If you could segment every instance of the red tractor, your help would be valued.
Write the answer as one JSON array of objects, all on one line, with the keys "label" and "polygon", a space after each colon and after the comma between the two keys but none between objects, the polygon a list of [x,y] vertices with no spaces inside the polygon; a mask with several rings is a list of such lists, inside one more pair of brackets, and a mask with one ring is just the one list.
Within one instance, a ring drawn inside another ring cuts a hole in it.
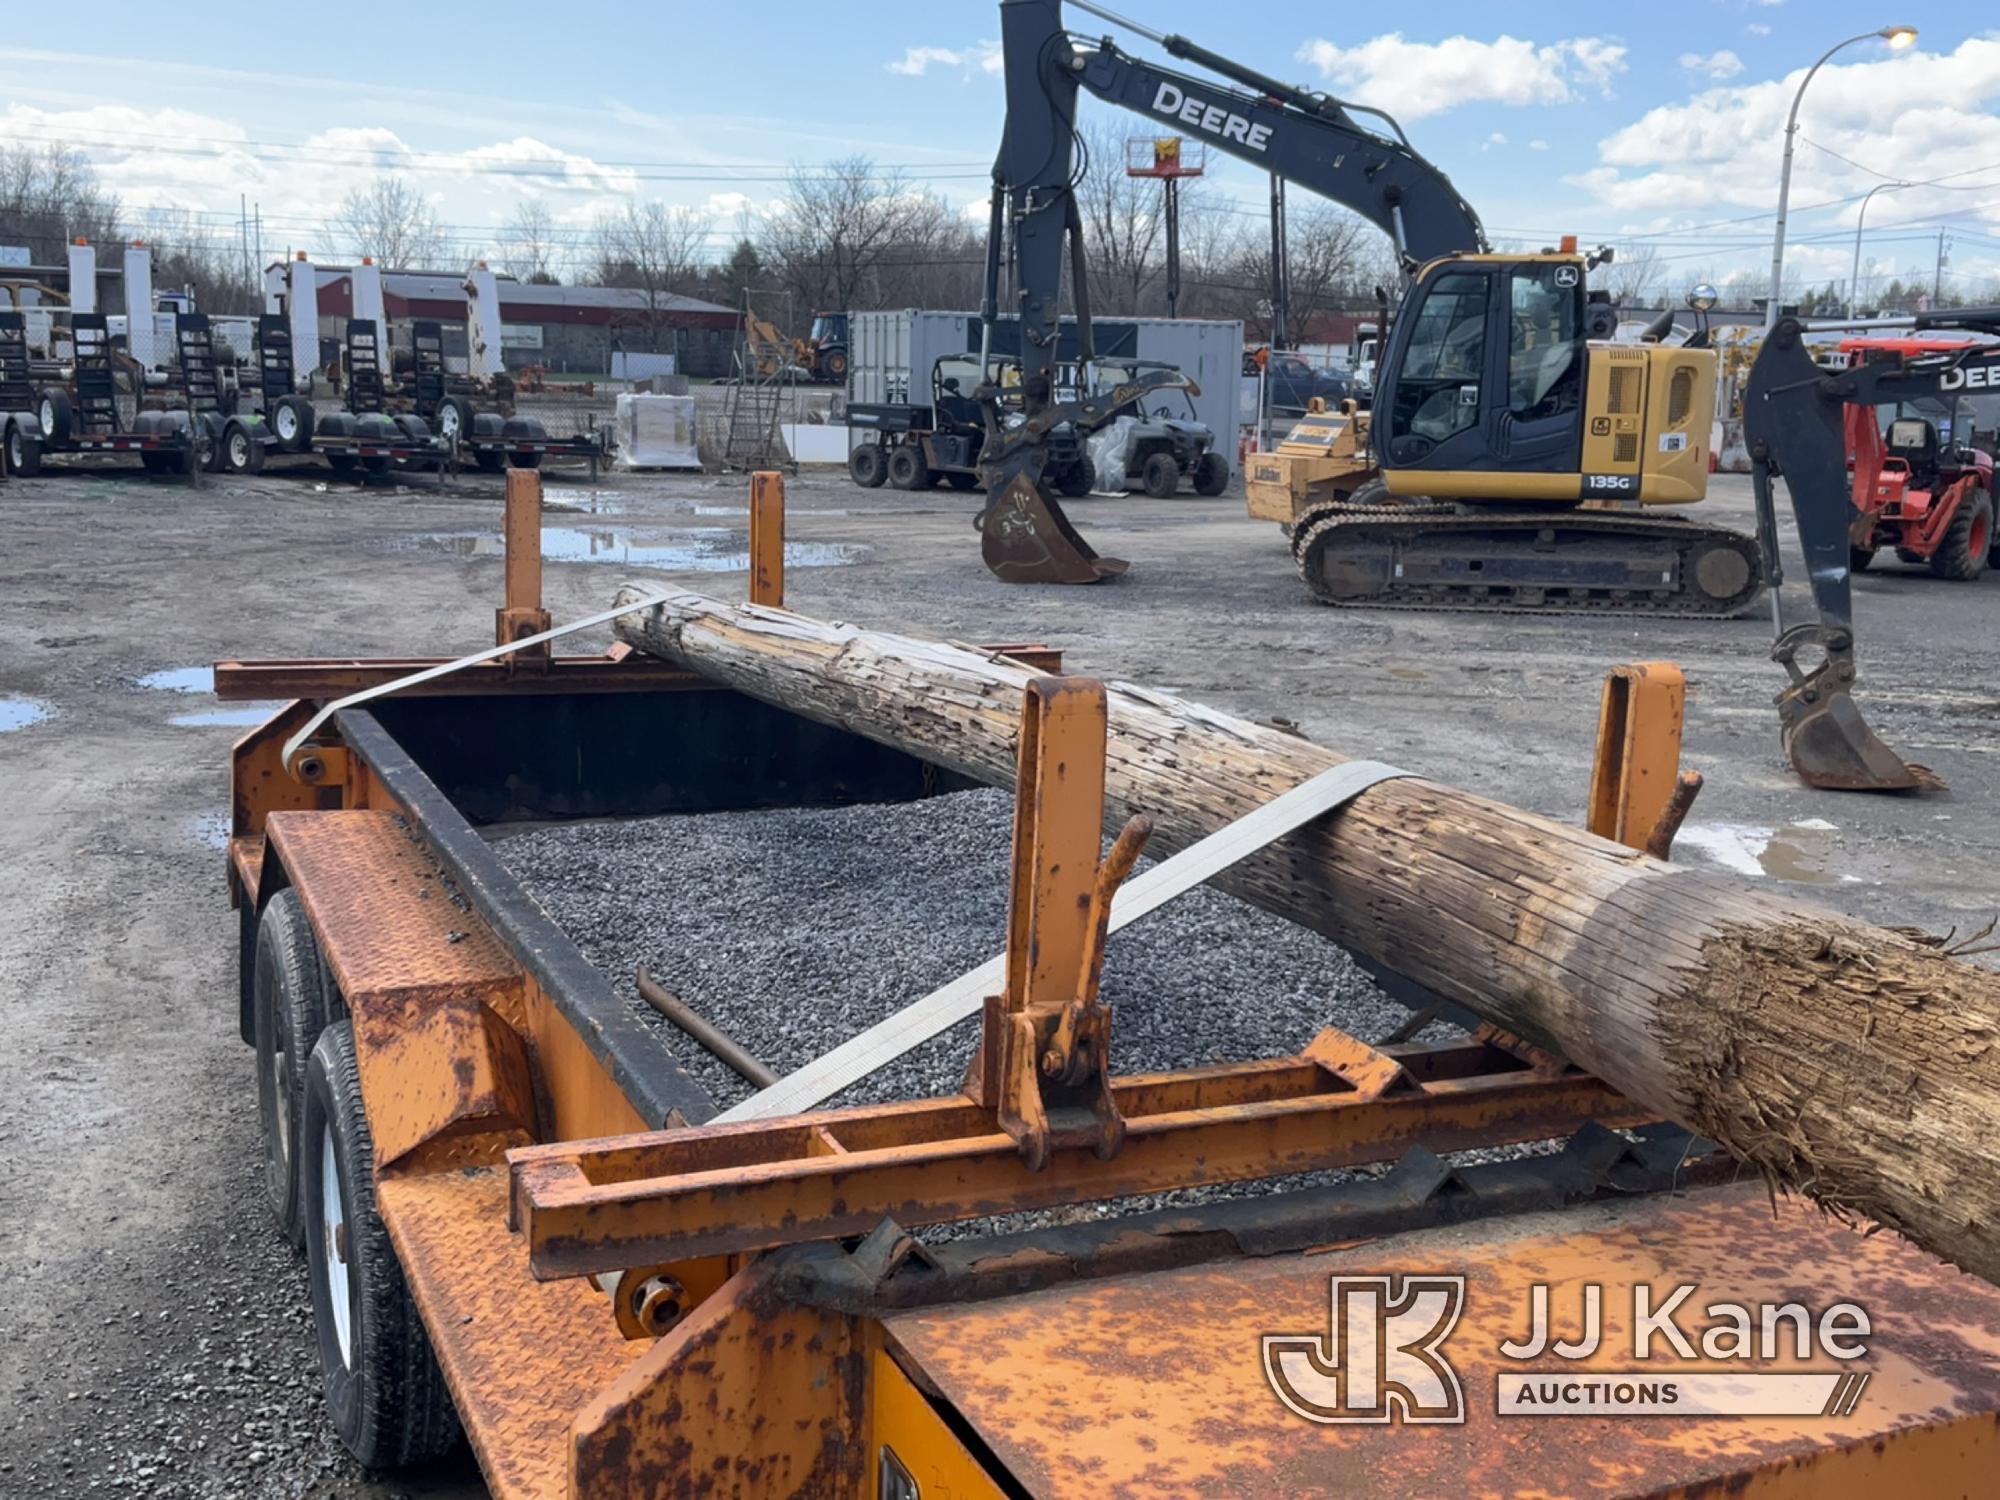
[{"label": "red tractor", "polygon": [[[1936,577],[1969,582],[2000,561],[2000,532],[1996,532],[1993,433],[1985,433],[1986,446],[1978,446],[1972,397],[1988,390],[1983,379],[1940,394],[1909,399],[1887,408],[1848,404],[1844,412],[1855,515],[1850,540],[1851,568],[1858,572],[1868,567],[1881,547],[1891,547],[1904,563],[1927,565]],[[1921,338],[1856,338],[1840,344],[1849,366],[1885,359],[1907,359],[1968,349],[1969,342]],[[1967,369],[1975,378],[1987,375],[1985,358],[1967,360]],[[2000,378],[1995,378],[1990,393],[2000,397]]]}]

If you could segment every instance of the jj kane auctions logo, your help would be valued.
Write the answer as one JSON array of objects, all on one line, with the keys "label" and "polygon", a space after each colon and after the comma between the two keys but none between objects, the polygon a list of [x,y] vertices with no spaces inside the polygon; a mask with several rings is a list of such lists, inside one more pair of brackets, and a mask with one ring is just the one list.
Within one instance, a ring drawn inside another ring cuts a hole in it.
[{"label": "jj kane auctions logo", "polygon": [[[1820,1353],[1842,1363],[1862,1359],[1872,1327],[1867,1312],[1854,1303],[1838,1302],[1816,1314],[1802,1304],[1713,1302],[1696,1309],[1697,1285],[1684,1283],[1665,1292],[1643,1282],[1632,1287],[1629,1354],[1646,1369],[1584,1370],[1574,1366],[1606,1349],[1604,1288],[1591,1283],[1580,1288],[1574,1338],[1556,1335],[1548,1285],[1531,1287],[1526,1336],[1501,1340],[1497,1352],[1504,1361],[1537,1368],[1501,1369],[1495,1379],[1497,1415],[1842,1416],[1855,1410],[1870,1375],[1853,1370],[1747,1368],[1784,1359],[1808,1361]],[[1462,1424],[1467,1410],[1461,1378],[1444,1351],[1466,1308],[1467,1278],[1453,1275],[1331,1276],[1329,1320],[1325,1330],[1263,1335],[1262,1358],[1266,1382],[1288,1410],[1314,1423]],[[1541,1366],[1546,1358],[1573,1363]]]}]

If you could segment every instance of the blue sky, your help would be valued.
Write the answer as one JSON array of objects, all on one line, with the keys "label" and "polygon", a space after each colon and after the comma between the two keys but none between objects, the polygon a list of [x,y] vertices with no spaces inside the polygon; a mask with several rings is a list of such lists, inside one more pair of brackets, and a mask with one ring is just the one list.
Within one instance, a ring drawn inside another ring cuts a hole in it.
[{"label": "blue sky", "polygon": [[[737,212],[773,198],[784,165],[865,152],[966,205],[979,201],[1000,125],[1000,84],[983,63],[999,28],[996,4],[878,3],[843,7],[771,0],[761,5],[563,6],[554,26],[547,5],[416,6],[359,4],[286,14],[274,6],[203,5],[207,26],[165,24],[157,5],[93,4],[82,38],[30,45],[16,28],[0,47],[0,133],[22,140],[63,136],[90,151],[128,204],[174,204],[233,223],[239,190],[262,203],[267,239],[315,248],[327,210],[350,185],[391,166],[432,195],[460,250],[481,249],[524,196],[542,196],[561,219],[578,225],[630,193],[709,208],[719,241],[734,230]],[[1434,3],[1406,12],[1126,0],[1113,6],[1274,74],[1387,106],[1478,209],[1496,238],[1543,243],[1558,234],[1653,246],[1668,277],[1750,270],[1766,259],[1784,110],[1802,67],[1840,38],[1893,22],[1921,28],[1919,45],[1897,57],[1875,42],[1848,49],[1814,82],[1804,110],[1794,204],[1828,204],[1798,215],[1798,266],[1813,279],[1846,276],[1858,195],[1887,178],[1955,180],[1877,194],[1868,215],[1878,273],[1933,260],[1937,228],[1950,229],[1949,273],[1970,289],[2000,269],[2000,22],[1988,5],[1692,0],[1677,6]],[[1260,203],[1262,183],[1241,167],[1217,173],[1214,190]],[[559,152],[568,164],[560,174],[519,176]],[[1095,34],[1106,26],[1072,7],[1071,26]]]}]

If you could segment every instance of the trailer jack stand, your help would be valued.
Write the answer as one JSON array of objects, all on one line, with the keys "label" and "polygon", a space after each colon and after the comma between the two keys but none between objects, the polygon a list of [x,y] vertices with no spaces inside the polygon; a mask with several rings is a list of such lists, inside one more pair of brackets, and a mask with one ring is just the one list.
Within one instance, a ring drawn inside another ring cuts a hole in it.
[{"label": "trailer jack stand", "polygon": [[[1776,698],[1785,748],[1798,774],[1810,786],[1821,789],[1871,791],[1943,790],[1945,783],[1926,767],[1904,761],[1874,734],[1850,696],[1855,670],[1852,634],[1847,629],[1812,622],[1786,629],[1772,648],[1772,659],[1785,668],[1791,682]],[[1797,662],[1801,649],[1819,646],[1825,658],[1809,672]]]}]

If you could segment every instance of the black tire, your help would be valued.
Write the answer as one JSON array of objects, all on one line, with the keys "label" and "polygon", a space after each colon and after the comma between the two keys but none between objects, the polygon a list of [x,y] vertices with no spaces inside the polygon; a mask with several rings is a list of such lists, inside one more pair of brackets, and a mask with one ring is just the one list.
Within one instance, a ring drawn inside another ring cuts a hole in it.
[{"label": "black tire", "polygon": [[978,476],[974,473],[959,471],[947,471],[943,477],[952,489],[963,492],[973,491],[978,485]]},{"label": "black tire", "polygon": [[1914,565],[1927,565],[1928,559],[1921,553],[1911,549],[1899,546],[1895,550],[1897,558],[1904,563]]},{"label": "black tire", "polygon": [[264,465],[265,453],[261,433],[240,422],[232,422],[225,429],[220,447],[221,467],[224,472],[240,476],[250,476],[261,472]]},{"label": "black tire", "polygon": [[1087,456],[1081,456],[1064,470],[1056,483],[1059,493],[1066,498],[1080,498],[1090,495],[1097,485],[1097,475],[1093,461]]},{"label": "black tire", "polygon": [[[361,1095],[351,1021],[328,1025],[309,1058],[300,1138],[301,1192],[312,1303],[328,1410],[342,1443],[357,1462],[371,1470],[393,1470],[440,1456],[455,1447],[461,1433],[457,1414],[376,1205],[372,1138]],[[345,1281],[344,1298],[335,1277]]]},{"label": "black tire", "polygon": [[825,380],[831,383],[844,383],[848,373],[848,356],[844,350],[830,350],[825,352],[821,364]]},{"label": "black tire", "polygon": [[915,491],[927,488],[935,481],[919,447],[913,444],[904,444],[892,449],[888,459],[888,481],[892,487],[905,491]]},{"label": "black tire", "polygon": [[393,456],[385,454],[363,456],[360,460],[361,469],[368,475],[374,477],[386,476],[392,471],[394,463]]},{"label": "black tire", "polygon": [[474,454],[475,465],[481,472],[492,473],[501,472],[506,466],[505,456],[500,452],[488,449],[479,449]]},{"label": "black tire", "polygon": [[7,432],[7,471],[12,476],[31,479],[41,472],[42,447],[39,440],[28,432],[18,423],[10,423]]},{"label": "black tire", "polygon": [[1856,573],[1867,571],[1872,565],[1878,550],[1875,546],[1861,547],[1850,545],[1850,571]]},{"label": "black tire", "polygon": [[850,451],[848,463],[850,477],[855,484],[865,488],[878,488],[886,481],[887,467],[883,449],[879,443],[867,442],[857,446]]},{"label": "black tire", "polygon": [[459,396],[447,396],[439,403],[436,414],[438,433],[448,444],[455,437],[462,440],[471,436],[473,425],[473,409],[469,401]]},{"label": "black tire", "polygon": [[1204,453],[1198,461],[1194,471],[1194,487],[1198,495],[1206,497],[1220,496],[1226,490],[1230,477],[1229,465],[1218,452],[1211,450]]},{"label": "black tire", "polygon": [[67,392],[56,388],[47,388],[38,393],[37,415],[42,441],[59,446],[68,441],[72,432],[72,408]]},{"label": "black tire", "polygon": [[1935,576],[1951,581],[1966,582],[1981,577],[1989,564],[1994,532],[1994,510],[1992,496],[1975,486],[1967,491],[1930,560],[1930,568]]},{"label": "black tire", "polygon": [[310,402],[304,397],[294,394],[281,397],[271,410],[270,423],[280,448],[285,452],[296,453],[309,451],[315,427],[315,414]]},{"label": "black tire", "polygon": [[304,1246],[304,1226],[300,1209],[298,1153],[309,1056],[329,1018],[325,972],[318,944],[294,889],[280,890],[265,907],[258,924],[252,987],[253,1026],[266,1196],[281,1232],[296,1250]]},{"label": "black tire", "polygon": [[507,454],[507,462],[516,469],[539,469],[545,455],[539,451],[524,452],[512,451]]},{"label": "black tire", "polygon": [[349,475],[355,471],[359,463],[358,455],[351,453],[327,452],[325,456],[330,469],[336,475]]},{"label": "black tire", "polygon": [[224,472],[228,461],[224,443],[224,437],[227,429],[224,420],[219,413],[204,413],[193,419],[201,428],[205,441],[205,446],[201,461],[207,472],[216,473]]},{"label": "black tire", "polygon": [[1146,456],[1141,471],[1141,485],[1149,496],[1158,499],[1173,497],[1178,491],[1180,479],[1179,467],[1170,451],[1156,451]]},{"label": "black tire", "polygon": [[160,452],[142,450],[139,455],[144,470],[147,474],[156,476],[167,472],[165,465],[166,455]]}]

